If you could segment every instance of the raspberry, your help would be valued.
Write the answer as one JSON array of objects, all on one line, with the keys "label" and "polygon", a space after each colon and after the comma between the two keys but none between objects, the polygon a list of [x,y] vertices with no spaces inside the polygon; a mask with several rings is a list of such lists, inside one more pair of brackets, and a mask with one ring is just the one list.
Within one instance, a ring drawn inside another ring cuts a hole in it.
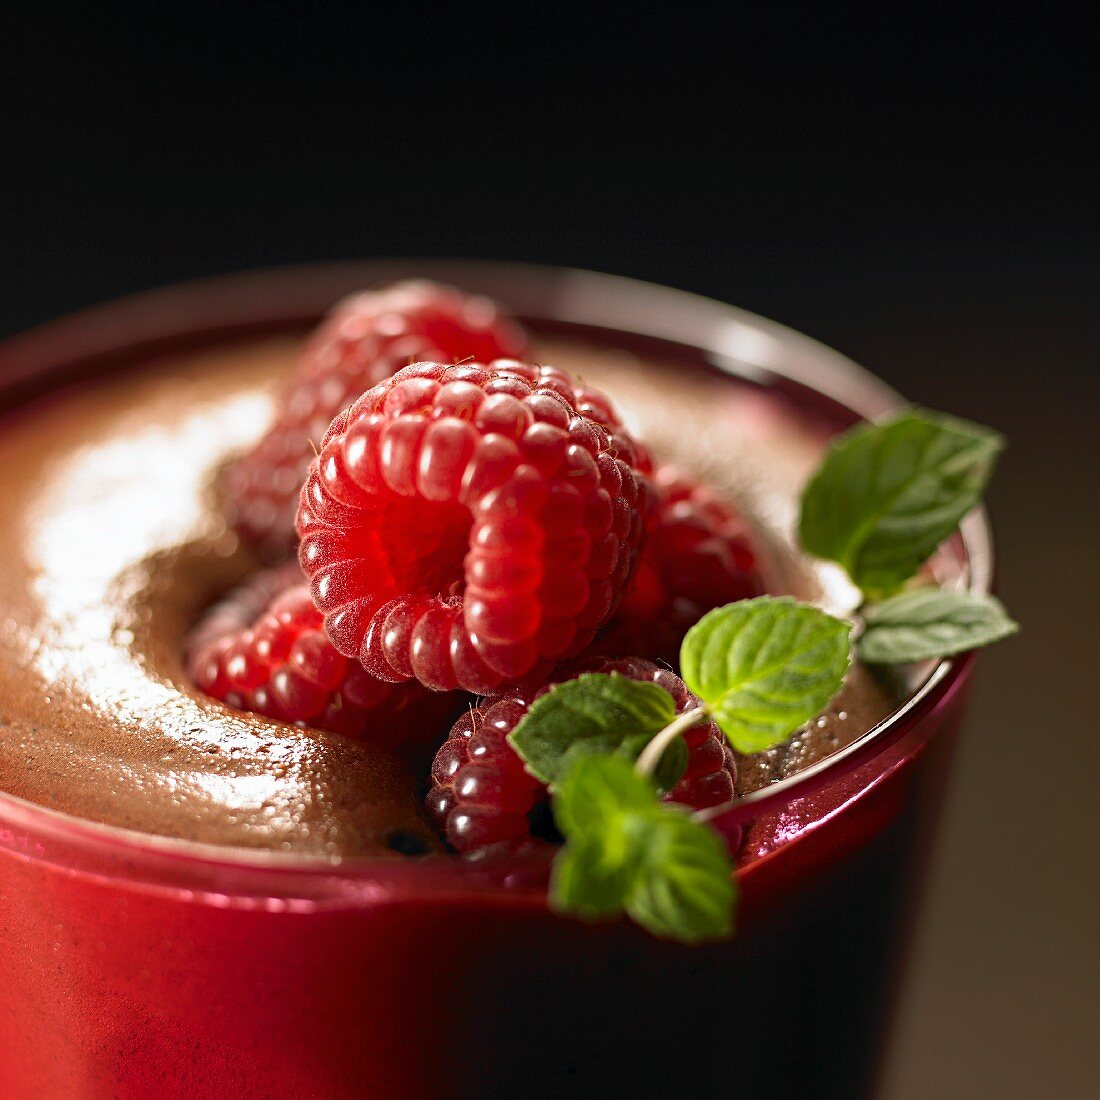
[{"label": "raspberry", "polygon": [[[521,760],[506,739],[535,699],[550,689],[549,684],[484,699],[460,718],[436,754],[431,773],[432,786],[427,799],[427,807],[451,846],[461,852],[530,836],[533,822],[548,804],[548,789],[526,771]],[[683,734],[689,750],[688,768],[676,787],[665,798],[698,809],[727,802],[734,797],[736,769],[733,753],[717,726],[710,722],[691,727]],[[586,672],[616,672],[641,681],[651,680],[671,693],[679,714],[699,704],[678,676],[646,660],[629,658],[609,661],[603,659],[583,661],[559,669],[552,681],[557,684]]]},{"label": "raspberry", "polygon": [[323,632],[323,622],[296,565],[263,572],[212,608],[192,633],[188,646],[187,667],[191,680],[207,694],[237,709],[256,712],[281,721],[369,739],[385,748],[401,750],[415,758],[417,750],[438,745],[437,725],[453,712],[453,703],[414,684],[396,685],[374,679],[357,663],[348,660],[333,648]]},{"label": "raspberry", "polygon": [[254,449],[227,469],[223,488],[237,528],[247,537],[279,548],[292,544],[298,495],[314,452],[311,443],[320,440],[332,419],[364,391],[414,360],[431,359],[450,363],[466,359],[488,360],[524,354],[526,335],[488,299],[463,295],[459,291],[425,281],[408,281],[380,290],[359,293],[338,304],[308,342],[281,397],[276,420]]},{"label": "raspberry", "polygon": [[702,615],[713,608],[762,594],[764,589],[745,521],[712,490],[672,466],[659,467],[654,476],[656,503],[638,569],[614,619],[593,645],[593,650],[606,655],[640,655],[676,665],[683,635]]},{"label": "raspberry", "polygon": [[645,459],[603,398],[578,389],[562,371],[500,359],[488,366],[415,363],[368,391],[332,423],[303,488],[298,515],[300,558],[332,644],[345,656],[358,657],[371,676],[394,682],[415,678],[436,691],[459,687],[482,695],[581,652],[612,613],[636,566],[652,492]]}]

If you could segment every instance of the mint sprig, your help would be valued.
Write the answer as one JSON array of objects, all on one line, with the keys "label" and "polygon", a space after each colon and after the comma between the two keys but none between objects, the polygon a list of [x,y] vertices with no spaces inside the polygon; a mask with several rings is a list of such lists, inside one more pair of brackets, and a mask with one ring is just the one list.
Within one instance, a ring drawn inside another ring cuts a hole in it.
[{"label": "mint sprig", "polygon": [[697,723],[713,719],[741,751],[758,751],[780,741],[821,710],[840,686],[850,661],[850,624],[789,598],[761,597],[711,611],[686,637],[680,654],[686,683],[700,698],[700,705],[677,714],[672,697],[661,687],[614,674],[589,673],[556,686],[535,702],[508,738],[530,772],[551,786],[555,819],[567,842],[556,857],[551,894],[555,908],[590,920],[625,914],[657,935],[691,942],[730,934],[737,891],[722,836],[679,806],[658,801],[659,793],[672,789],[685,767],[688,753],[683,733]]},{"label": "mint sprig", "polygon": [[[680,651],[681,675],[701,703],[679,714],[663,688],[616,675],[588,674],[554,687],[531,707],[508,739],[532,774],[550,786],[556,822],[566,841],[555,859],[550,898],[555,909],[590,921],[625,914],[656,935],[690,943],[731,935],[738,889],[725,842],[706,822],[728,806],[694,813],[659,800],[682,776],[688,755],[683,733],[697,723],[714,720],[737,750],[749,754],[769,749],[825,709],[842,684],[851,660],[853,625],[789,598],[765,596],[712,610],[688,631]],[[926,588],[901,591],[980,498],[1003,442],[996,433],[954,418],[912,410],[886,423],[860,426],[835,441],[804,492],[799,530],[806,551],[842,565],[862,592],[859,656],[869,664],[906,662],[953,654],[1006,637],[1017,629],[998,601],[988,596]]]},{"label": "mint sprig", "polygon": [[688,687],[700,698],[736,749],[744,753],[760,752],[777,743],[822,711],[839,689],[850,662],[850,624],[790,598],[757,597],[713,610],[688,631],[680,651],[681,674]]},{"label": "mint sprig", "polygon": [[858,644],[861,660],[873,664],[886,664],[918,661],[955,654],[990,644],[1014,634],[1019,628],[996,598],[978,593],[953,592],[931,587],[913,590],[869,606],[863,611],[864,631]]},{"label": "mint sprig", "polygon": [[1001,436],[986,428],[942,414],[913,410],[886,422],[857,426],[835,441],[803,493],[799,533],[803,548],[813,555],[839,563],[864,593],[871,597],[890,595],[909,580],[979,501],[1004,443]]},{"label": "mint sprig", "polygon": [[984,594],[949,592],[930,585],[900,592],[979,501],[1005,442],[997,432],[954,417],[913,409],[882,423],[860,425],[833,441],[820,467],[803,491],[799,531],[806,551],[839,564],[862,591],[860,658],[870,664],[904,663],[952,655],[1006,638],[1019,629],[996,599]]},{"label": "mint sprig", "polygon": [[567,840],[555,862],[549,898],[557,911],[595,920],[624,913],[657,936],[693,943],[731,936],[737,888],[726,846],[715,830],[693,820],[683,808],[659,802],[655,785],[619,756],[588,756],[578,761],[563,782],[554,803],[555,820]]}]

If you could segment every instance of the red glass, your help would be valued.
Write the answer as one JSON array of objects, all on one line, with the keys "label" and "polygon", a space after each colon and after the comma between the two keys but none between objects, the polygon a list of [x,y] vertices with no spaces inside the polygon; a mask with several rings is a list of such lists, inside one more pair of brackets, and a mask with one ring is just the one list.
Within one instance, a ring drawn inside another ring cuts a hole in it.
[{"label": "red glass", "polygon": [[[858,1096],[871,1090],[900,955],[972,662],[941,661],[891,718],[844,750],[796,777],[747,797],[720,825],[749,839],[739,872],[743,900],[734,941],[695,949],[659,942],[627,924],[592,927],[548,914],[541,864],[348,860],[335,864],[151,838],[57,814],[0,794],[0,1097],[351,1096],[771,1095]],[[407,262],[265,272],[159,291],[72,317],[11,341],[0,352],[0,393],[11,402],[63,380],[136,365],[157,355],[242,336],[301,330],[347,290],[411,273],[437,277],[505,299],[531,327],[669,354],[760,383],[838,427],[892,408],[898,397],[849,361],[806,338],[725,305],[647,285],[577,272],[496,265]],[[972,515],[942,561],[943,577],[982,591],[989,585],[990,547],[984,516]]]}]

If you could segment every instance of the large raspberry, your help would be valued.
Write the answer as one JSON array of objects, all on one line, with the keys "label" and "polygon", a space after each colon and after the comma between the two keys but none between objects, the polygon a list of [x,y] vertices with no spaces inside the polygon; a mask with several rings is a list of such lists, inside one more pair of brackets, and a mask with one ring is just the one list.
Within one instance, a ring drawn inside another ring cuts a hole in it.
[{"label": "large raspberry", "polygon": [[[435,756],[427,807],[451,846],[462,852],[529,836],[533,818],[549,802],[546,787],[530,775],[506,739],[535,699],[548,690],[551,684],[488,698],[462,716]],[[665,798],[698,809],[728,802],[734,797],[736,766],[732,751],[717,726],[708,721],[690,728],[683,734],[689,750],[687,770],[676,787]],[[586,672],[615,672],[642,681],[651,680],[671,693],[679,714],[699,704],[678,676],[644,659],[629,659],[584,661],[559,669],[552,681],[557,684]]]},{"label": "large raspberry", "polygon": [[593,644],[593,651],[609,655],[639,655],[676,665],[681,642],[688,629],[710,609],[763,594],[764,588],[746,522],[716,492],[672,466],[662,466],[654,474],[656,502],[638,569],[615,617]]},{"label": "large raspberry", "polygon": [[346,656],[358,657],[371,675],[396,682],[413,678],[438,691],[459,687],[482,695],[581,651],[614,610],[636,566],[652,492],[644,461],[604,398],[581,390],[559,370],[500,359],[489,366],[416,363],[368,391],[332,423],[303,489],[298,516],[301,561],[333,645]]},{"label": "large raspberry", "polygon": [[309,340],[281,396],[275,421],[256,447],[226,470],[223,489],[237,528],[249,538],[279,547],[292,543],[298,495],[315,449],[332,419],[364,391],[411,362],[426,359],[450,363],[471,359],[482,361],[525,354],[525,334],[487,298],[467,296],[454,289],[425,281],[406,281],[384,289],[359,293],[340,302]]},{"label": "large raspberry", "polygon": [[398,750],[413,760],[438,744],[438,724],[454,713],[454,700],[425,691],[419,684],[394,685],[374,679],[357,663],[339,654],[324,635],[322,617],[315,607],[296,565],[262,573],[213,607],[196,628],[188,642],[187,668],[192,681],[204,692],[238,709],[253,711],[278,720],[368,739],[387,748]]}]

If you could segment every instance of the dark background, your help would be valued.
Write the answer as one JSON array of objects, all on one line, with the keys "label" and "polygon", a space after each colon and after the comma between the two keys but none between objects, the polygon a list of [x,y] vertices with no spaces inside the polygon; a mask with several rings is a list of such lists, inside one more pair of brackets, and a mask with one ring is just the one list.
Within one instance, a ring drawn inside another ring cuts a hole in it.
[{"label": "dark background", "polygon": [[884,1090],[891,1100],[930,1096],[1083,1097],[1100,1072],[1094,1028],[1097,973],[1096,708],[1086,666],[1096,621],[1098,289],[1096,58],[1081,6],[892,4],[839,10],[783,5],[731,8],[723,18],[643,7],[619,11],[614,23],[476,6],[347,8],[269,3],[160,5],[14,3],[0,14],[0,336],[103,299],[173,281],[265,264],[385,255],[466,256],[568,264],[651,279],[722,298],[808,331],[864,363],[914,399],[1001,427],[1012,441],[991,499],[1000,537],[1002,593],[1025,627],[1020,639],[988,655],[957,771]]}]

